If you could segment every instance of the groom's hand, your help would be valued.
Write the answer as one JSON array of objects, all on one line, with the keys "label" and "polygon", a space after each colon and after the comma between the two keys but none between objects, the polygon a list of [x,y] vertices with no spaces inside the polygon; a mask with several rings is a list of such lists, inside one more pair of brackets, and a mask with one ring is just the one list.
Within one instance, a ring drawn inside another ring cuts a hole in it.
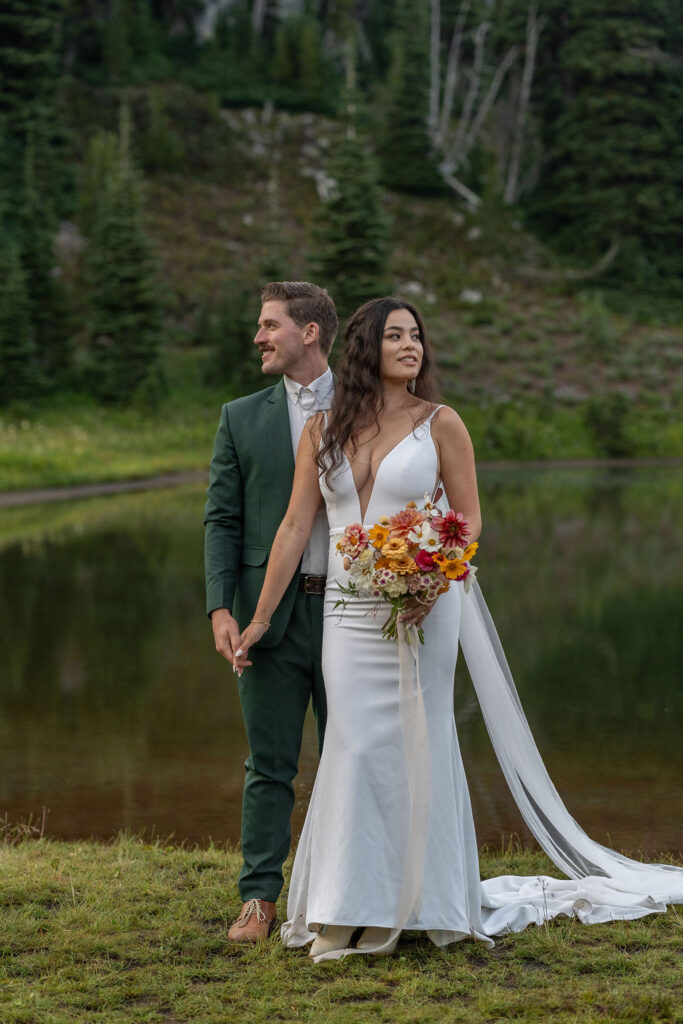
[{"label": "groom's hand", "polygon": [[235,660],[235,653],[240,645],[240,630],[238,624],[228,609],[224,608],[214,609],[211,615],[211,622],[214,636],[216,651],[224,657],[232,666]]}]

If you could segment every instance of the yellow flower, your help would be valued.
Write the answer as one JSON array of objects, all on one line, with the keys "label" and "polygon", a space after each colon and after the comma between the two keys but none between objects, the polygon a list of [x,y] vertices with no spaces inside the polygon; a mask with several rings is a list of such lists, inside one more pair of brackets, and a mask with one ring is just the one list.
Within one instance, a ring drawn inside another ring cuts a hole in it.
[{"label": "yellow flower", "polygon": [[381,553],[384,557],[391,558],[396,558],[405,555],[408,549],[405,541],[399,537],[389,537],[383,545],[381,549]]},{"label": "yellow flower", "polygon": [[382,515],[379,520],[379,524],[387,526],[389,522],[389,517],[385,515]]},{"label": "yellow flower", "polygon": [[369,529],[368,534],[371,543],[373,547],[380,549],[383,547],[386,542],[389,535],[389,529],[384,525],[376,524]]},{"label": "yellow flower", "polygon": [[447,579],[458,579],[466,573],[468,569],[467,563],[459,559],[453,559],[455,560],[448,561],[446,567],[442,567],[442,571]]},{"label": "yellow flower", "polygon": [[434,553],[431,556],[447,579],[458,579],[467,572],[468,567],[464,560],[457,558],[449,559],[442,553]]},{"label": "yellow flower", "polygon": [[401,556],[386,558],[387,566],[385,566],[398,575],[403,575],[416,573],[418,569],[417,565],[412,557],[407,554]]},{"label": "yellow flower", "polygon": [[464,551],[463,558],[465,561],[469,561],[473,558],[475,554],[478,549],[478,542],[471,542]]}]

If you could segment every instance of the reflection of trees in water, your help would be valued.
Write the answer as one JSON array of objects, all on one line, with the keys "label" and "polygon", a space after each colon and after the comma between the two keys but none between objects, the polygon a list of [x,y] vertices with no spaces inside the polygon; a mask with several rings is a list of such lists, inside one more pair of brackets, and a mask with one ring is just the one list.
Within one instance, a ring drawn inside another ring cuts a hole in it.
[{"label": "reflection of trees in water", "polygon": [[24,552],[17,544],[0,553],[0,657],[5,668],[0,685],[3,705],[27,711],[48,705],[63,708],[65,713],[91,713],[97,706],[111,712],[140,697],[150,678],[150,650],[155,640],[164,595],[162,584],[166,544],[163,536],[153,532],[110,529],[103,533],[90,533],[58,541],[47,540]]},{"label": "reflection of trees in water", "polygon": [[609,742],[605,729],[611,719],[630,730],[619,742],[651,743],[641,726],[647,721],[672,743],[675,735],[674,717],[682,714],[677,675],[680,658],[676,650],[682,595],[676,567],[681,544],[675,525],[676,495],[681,482],[675,471],[546,472],[525,480],[516,475],[482,473],[482,502],[484,513],[480,577],[526,710],[537,733],[568,744],[581,732]]}]

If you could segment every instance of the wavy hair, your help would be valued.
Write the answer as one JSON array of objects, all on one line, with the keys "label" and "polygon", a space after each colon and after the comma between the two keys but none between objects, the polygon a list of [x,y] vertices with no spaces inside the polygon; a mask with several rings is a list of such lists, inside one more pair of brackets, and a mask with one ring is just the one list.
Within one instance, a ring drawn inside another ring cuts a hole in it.
[{"label": "wavy hair", "polygon": [[380,369],[384,328],[390,313],[398,309],[405,309],[413,316],[417,324],[423,351],[423,359],[415,384],[415,395],[428,401],[437,400],[437,391],[433,373],[434,361],[432,349],[420,313],[412,304],[393,297],[383,297],[366,302],[351,317],[346,328],[344,352],[336,371],[337,376],[333,401],[322,436],[322,443],[315,458],[327,484],[332,474],[342,464],[342,454],[346,445],[350,443],[351,453],[355,451],[359,432],[374,421],[379,432],[379,416],[384,404],[384,392]]}]

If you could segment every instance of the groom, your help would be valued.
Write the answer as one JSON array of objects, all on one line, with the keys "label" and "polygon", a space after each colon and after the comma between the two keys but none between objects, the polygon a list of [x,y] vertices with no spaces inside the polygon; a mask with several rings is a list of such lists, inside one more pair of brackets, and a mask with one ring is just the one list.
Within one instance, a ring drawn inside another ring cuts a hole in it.
[{"label": "groom", "polygon": [[[205,514],[205,556],[207,603],[217,651],[232,665],[242,630],[252,618],[263,581],[270,547],[290,499],[296,449],[307,418],[330,406],[334,380],[326,361],[339,325],[334,304],[326,290],[308,282],[276,282],[265,285],[255,343],[261,356],[264,374],[285,376],[272,387],[224,405],[214,446]],[[227,934],[231,941],[252,942],[268,937],[276,922],[276,902],[283,884],[282,865],[288,854],[291,840],[290,822],[305,713],[311,699],[322,746],[326,709],[321,666],[322,612],[328,549],[328,527],[322,507],[300,566],[261,641],[249,651],[252,666],[237,682],[249,748],[243,796],[241,844],[243,863],[238,883],[244,907]]]}]

